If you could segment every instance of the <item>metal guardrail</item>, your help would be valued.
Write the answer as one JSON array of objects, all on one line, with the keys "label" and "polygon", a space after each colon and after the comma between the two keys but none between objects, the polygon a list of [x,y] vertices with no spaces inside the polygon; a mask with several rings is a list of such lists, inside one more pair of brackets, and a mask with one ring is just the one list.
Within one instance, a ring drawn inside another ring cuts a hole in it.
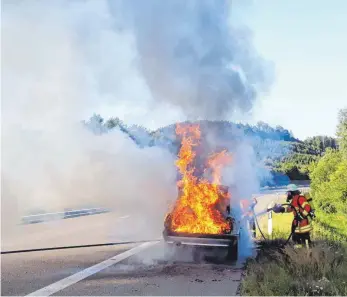
[{"label": "metal guardrail", "polygon": [[[302,188],[305,189],[310,187],[310,181],[308,180],[293,180],[289,183],[296,184],[298,188]],[[267,190],[282,189],[286,189],[288,185],[289,184],[280,184],[282,185],[278,185],[264,186],[259,189],[262,191]]]},{"label": "metal guardrail", "polygon": [[[262,191],[270,190],[281,189],[287,189],[287,188],[286,184],[285,186],[269,186],[263,187],[259,190]],[[310,187],[310,185],[297,185],[299,189],[305,189]]]},{"label": "metal guardrail", "polygon": [[[86,208],[88,209],[69,210],[69,211],[50,213],[46,213],[24,216],[21,219],[21,224],[32,224],[64,219],[67,219],[77,217],[97,214],[109,212],[110,210],[106,208]],[[260,193],[264,194],[267,192],[272,192],[275,190],[285,190],[287,186],[275,186],[271,187],[263,187],[260,189]],[[302,190],[310,187],[308,186],[298,186]]]},{"label": "metal guardrail", "polygon": [[[277,194],[284,193],[286,192],[287,188],[286,186],[282,187],[271,187],[261,188],[258,194],[262,194],[260,195],[275,193]],[[298,186],[298,189],[303,193],[307,192],[308,189],[310,189],[310,186],[308,185],[306,186]]]},{"label": "metal guardrail", "polygon": [[45,213],[32,215],[24,216],[21,219],[21,224],[30,224],[41,223],[43,222],[57,220],[66,219],[83,216],[104,213],[109,212],[110,210],[106,208],[89,208],[87,209],[69,210],[69,211],[50,213]]}]

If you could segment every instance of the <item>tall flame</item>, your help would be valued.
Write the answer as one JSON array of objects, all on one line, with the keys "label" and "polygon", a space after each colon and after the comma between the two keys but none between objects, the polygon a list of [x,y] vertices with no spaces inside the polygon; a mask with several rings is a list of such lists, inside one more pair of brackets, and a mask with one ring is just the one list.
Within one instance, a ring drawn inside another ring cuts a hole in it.
[{"label": "tall flame", "polygon": [[180,194],[178,199],[171,214],[171,229],[176,232],[207,234],[220,234],[229,228],[229,224],[224,217],[222,213],[217,206],[223,202],[228,203],[230,198],[229,194],[220,186],[221,172],[223,165],[231,161],[230,155],[225,151],[213,154],[208,158],[204,172],[209,171],[211,172],[213,179],[212,183],[203,178],[198,179],[194,174],[195,168],[193,164],[197,154],[194,148],[198,146],[200,141],[201,133],[199,125],[176,125],[176,134],[182,137],[181,147],[176,164],[182,176],[181,180],[178,182],[178,186]]}]

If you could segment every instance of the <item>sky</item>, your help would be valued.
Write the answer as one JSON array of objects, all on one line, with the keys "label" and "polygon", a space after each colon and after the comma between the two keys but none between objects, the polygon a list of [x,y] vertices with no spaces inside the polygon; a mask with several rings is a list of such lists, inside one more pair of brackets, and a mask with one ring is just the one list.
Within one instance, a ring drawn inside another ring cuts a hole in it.
[{"label": "sky", "polygon": [[[259,95],[251,116],[240,115],[232,117],[232,121],[254,124],[258,121],[263,121],[273,126],[280,125],[293,132],[294,136],[300,139],[316,135],[322,135],[335,136],[338,110],[347,106],[347,17],[347,0],[307,0],[303,1],[297,0],[233,0],[234,7],[231,17],[231,21],[238,25],[242,23],[247,25],[253,32],[255,46],[262,56],[273,63],[275,68],[275,80],[268,93]],[[132,106],[125,104],[115,106],[103,106],[99,111],[104,117],[117,116],[131,123],[138,123],[152,130],[185,118],[181,113],[167,106],[167,115],[163,118],[162,108],[150,107],[150,117],[148,113],[148,107],[139,100],[136,106]],[[132,93],[126,95],[146,101],[149,95],[148,91],[144,92],[142,88],[130,88]]]},{"label": "sky", "polygon": [[266,58],[274,62],[276,69],[275,81],[269,94],[262,96],[258,102],[255,108],[253,121],[261,120],[273,125],[280,125],[292,131],[296,137],[302,139],[315,135],[327,135],[334,136],[337,123],[337,114],[339,109],[347,106],[347,1],[341,0],[324,1],[320,0],[291,1],[281,0],[276,1],[266,0],[257,0],[244,16],[246,22],[254,32],[255,46]]}]

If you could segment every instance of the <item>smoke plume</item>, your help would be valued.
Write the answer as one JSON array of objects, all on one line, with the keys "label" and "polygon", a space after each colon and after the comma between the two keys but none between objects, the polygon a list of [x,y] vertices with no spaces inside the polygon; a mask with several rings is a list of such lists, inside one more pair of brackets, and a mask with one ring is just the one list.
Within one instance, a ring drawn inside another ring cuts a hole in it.
[{"label": "smoke plume", "polygon": [[[230,23],[230,8],[227,1],[202,0],[190,1],[133,0],[115,1],[97,0],[81,1],[2,1],[2,218],[3,232],[10,232],[9,222],[16,223],[22,215],[34,210],[60,211],[66,208],[89,206],[109,206],[120,211],[139,210],[136,215],[151,226],[161,227],[167,204],[176,198],[174,157],[164,150],[157,148],[140,149],[120,131],[94,136],[80,122],[97,110],[110,107],[126,112],[114,115],[124,119],[142,112],[141,125],[151,121],[153,113],[163,124],[175,108],[188,119],[226,118],[238,110],[244,112],[250,111],[258,93],[268,87],[269,79],[267,65],[259,56],[253,47],[250,32],[243,27],[236,27]],[[252,170],[250,166],[237,165],[248,172]],[[239,162],[249,162],[246,157]],[[235,182],[248,183],[243,180]]]},{"label": "smoke plume", "polygon": [[132,0],[124,2],[125,22],[129,23],[134,33],[137,48],[139,55],[138,59],[139,65],[154,98],[160,101],[166,102],[184,111],[185,115],[192,119],[224,119],[230,117],[235,111],[250,112],[254,102],[257,98],[258,93],[267,89],[271,80],[271,69],[269,63],[262,59],[256,51],[253,45],[251,32],[243,26],[237,27],[232,22],[233,1],[196,0],[180,1],[169,1],[153,0],[147,1]]},{"label": "smoke plume", "polygon": [[[51,212],[62,211],[66,208],[101,207],[106,206],[116,210],[121,215],[128,215],[131,210],[138,210],[137,220],[146,220],[148,233],[152,226],[161,226],[168,202],[175,198],[175,177],[174,158],[167,152],[158,148],[139,149],[125,134],[116,130],[105,135],[95,135],[86,129],[81,121],[103,105],[125,105],[123,98],[127,95],[129,109],[138,104],[131,87],[144,88],[136,69],[132,65],[135,55],[127,35],[113,30],[112,25],[113,18],[105,1],[35,1],[5,1],[3,5],[2,28],[2,224],[2,234],[11,233],[11,227],[19,223],[20,217],[34,212]],[[118,83],[111,88],[114,81]]]}]

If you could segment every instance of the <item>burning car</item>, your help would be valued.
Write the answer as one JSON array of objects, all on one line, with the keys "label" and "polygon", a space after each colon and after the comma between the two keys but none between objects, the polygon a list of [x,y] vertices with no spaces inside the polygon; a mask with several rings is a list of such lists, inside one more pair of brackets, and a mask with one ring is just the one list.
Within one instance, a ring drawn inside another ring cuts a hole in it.
[{"label": "burning car", "polygon": [[177,125],[176,129],[176,133],[182,137],[181,146],[176,164],[180,173],[180,177],[178,183],[178,198],[172,208],[167,215],[165,219],[163,236],[166,242],[181,245],[190,245],[196,247],[222,247],[228,249],[228,258],[233,259],[237,259],[240,230],[236,221],[231,217],[230,204],[230,193],[228,187],[221,185],[221,171],[223,167],[231,161],[231,157],[225,149],[217,153],[209,154],[205,162],[197,162],[200,156],[198,147],[200,143],[201,132],[198,125]]}]

